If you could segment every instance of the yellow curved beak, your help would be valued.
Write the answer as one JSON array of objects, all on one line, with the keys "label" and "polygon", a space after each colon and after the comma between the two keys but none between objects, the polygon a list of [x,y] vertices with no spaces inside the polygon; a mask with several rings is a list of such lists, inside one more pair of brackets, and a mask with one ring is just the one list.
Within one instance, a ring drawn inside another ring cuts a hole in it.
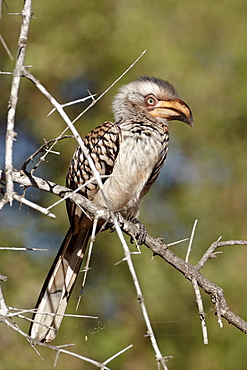
[{"label": "yellow curved beak", "polygon": [[173,99],[164,100],[160,100],[150,111],[149,113],[154,116],[157,117],[161,117],[166,119],[169,121],[174,120],[178,120],[183,122],[193,127],[193,116],[191,111],[188,105],[183,101],[177,98],[173,98]]}]

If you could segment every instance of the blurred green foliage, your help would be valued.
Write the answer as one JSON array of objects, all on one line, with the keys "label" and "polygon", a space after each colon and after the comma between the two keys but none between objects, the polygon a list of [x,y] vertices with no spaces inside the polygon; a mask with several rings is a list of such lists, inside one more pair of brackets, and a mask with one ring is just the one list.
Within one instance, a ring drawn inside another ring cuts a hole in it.
[{"label": "blurred green foliage", "polygon": [[[166,79],[175,85],[182,99],[189,104],[194,114],[195,124],[193,130],[176,121],[170,125],[171,140],[168,158],[160,177],[142,204],[140,218],[146,225],[150,234],[157,237],[162,235],[167,243],[189,236],[195,218],[199,219],[190,262],[196,263],[208,246],[222,234],[223,239],[247,239],[247,185],[247,131],[246,126],[247,80],[247,2],[242,0],[228,1],[137,0],[99,1],[72,0],[68,2],[42,0],[33,2],[34,18],[32,18],[25,64],[34,66],[30,70],[61,103],[83,97],[88,92],[100,94],[147,48],[146,53],[137,64],[99,103],[76,123],[82,136],[105,120],[113,119],[108,107],[118,87],[139,75],[153,75]],[[66,319],[54,344],[77,343],[71,350],[102,361],[131,343],[135,346],[109,364],[112,369],[131,370],[138,369],[147,370],[156,368],[153,351],[148,339],[131,279],[125,264],[114,265],[124,255],[115,234],[106,233],[99,236],[96,242],[85,292],[78,313],[97,315],[99,320]],[[151,253],[142,246],[142,254],[133,257],[162,354],[175,356],[169,363],[169,369],[199,370],[246,369],[246,336],[224,322],[224,329],[219,329],[210,298],[204,297],[205,310],[208,315],[209,346],[203,345],[194,294],[190,284],[177,272],[157,257],[150,263]],[[24,207],[20,211],[17,204],[14,208],[6,207],[0,214],[0,228],[1,245],[43,247],[51,248],[51,253],[1,252],[0,272],[9,276],[3,288],[9,305],[24,308],[33,307],[50,264],[67,228],[65,205],[55,207],[56,221],[52,221]],[[66,126],[56,113],[47,118],[51,106],[29,81],[22,80],[21,85],[16,124],[18,141],[15,145],[15,166],[17,167],[46,140],[56,137]],[[247,253],[244,247],[229,248],[215,260],[209,262],[202,272],[206,276],[222,286],[231,309],[246,319],[246,263]],[[2,324],[0,340],[0,369],[49,369],[56,354],[41,348],[44,363],[19,335],[8,330]],[[59,143],[56,149],[61,155],[49,155],[36,174],[63,184],[70,157],[76,145],[72,138]],[[21,17],[6,14],[21,12],[22,2],[5,0],[8,9],[3,5],[0,31],[12,54],[16,56]],[[11,77],[2,75],[0,79],[1,98],[0,102],[1,168],[4,162],[4,142],[6,113],[11,81]],[[91,369],[92,366],[62,354],[57,369]],[[29,188],[28,195],[37,202],[46,206],[57,200],[52,196]],[[14,65],[0,44],[0,71],[13,71]],[[66,109],[72,120],[86,106],[81,104]],[[67,312],[74,312],[80,284],[79,280]],[[186,251],[186,243],[173,247],[174,251],[184,258]],[[26,331],[29,323],[17,322]]]}]

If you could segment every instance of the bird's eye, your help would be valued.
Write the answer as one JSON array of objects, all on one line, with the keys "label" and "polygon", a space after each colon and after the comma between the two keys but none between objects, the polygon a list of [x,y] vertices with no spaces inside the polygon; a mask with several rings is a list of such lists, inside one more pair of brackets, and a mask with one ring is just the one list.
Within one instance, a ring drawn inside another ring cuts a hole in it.
[{"label": "bird's eye", "polygon": [[156,103],[156,99],[152,96],[147,96],[145,100],[147,105],[150,106],[154,106]]}]

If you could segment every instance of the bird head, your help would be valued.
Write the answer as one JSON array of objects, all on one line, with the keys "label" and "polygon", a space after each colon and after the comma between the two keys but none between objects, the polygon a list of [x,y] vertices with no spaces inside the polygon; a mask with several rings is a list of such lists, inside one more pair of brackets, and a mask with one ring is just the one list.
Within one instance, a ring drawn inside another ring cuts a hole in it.
[{"label": "bird head", "polygon": [[116,121],[125,120],[137,115],[141,111],[146,115],[150,115],[165,124],[169,121],[174,120],[178,120],[184,122],[192,127],[193,125],[193,118],[192,113],[189,107],[185,102],[178,98],[178,95],[174,87],[169,82],[153,77],[143,76],[121,87],[118,94],[115,97],[113,101],[112,107],[114,115]]}]

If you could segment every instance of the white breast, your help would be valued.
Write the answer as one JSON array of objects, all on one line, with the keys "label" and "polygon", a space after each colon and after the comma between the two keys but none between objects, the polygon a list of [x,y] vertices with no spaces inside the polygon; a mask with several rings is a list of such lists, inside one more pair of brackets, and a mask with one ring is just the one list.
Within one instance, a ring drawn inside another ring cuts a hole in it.
[{"label": "white breast", "polygon": [[[129,131],[123,131],[122,140],[119,152],[112,174],[105,182],[103,187],[113,209],[121,212],[124,217],[132,216],[137,218],[140,201],[140,195],[154,168],[159,159],[159,157],[163,147],[163,139],[157,131],[151,135],[144,133],[137,134]],[[95,196],[94,201],[97,203],[105,206],[105,202],[101,190]]]}]

